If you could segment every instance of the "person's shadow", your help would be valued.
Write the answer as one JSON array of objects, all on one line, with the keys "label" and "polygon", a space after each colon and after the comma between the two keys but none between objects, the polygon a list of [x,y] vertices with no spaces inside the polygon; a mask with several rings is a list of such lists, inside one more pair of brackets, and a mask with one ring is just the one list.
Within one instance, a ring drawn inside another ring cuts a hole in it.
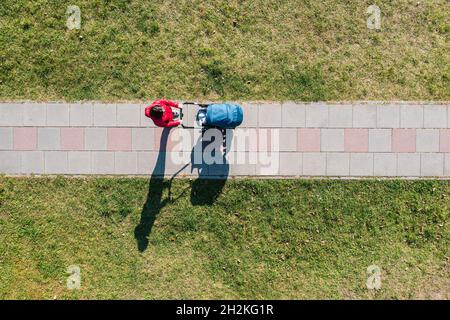
[{"label": "person's shadow", "polygon": [[157,216],[170,199],[168,198],[163,200],[162,197],[164,188],[168,186],[168,182],[164,180],[164,176],[166,159],[166,150],[168,137],[170,132],[170,128],[164,128],[164,129],[161,135],[160,144],[160,148],[155,166],[150,179],[147,197],[146,201],[142,209],[140,221],[139,225],[137,225],[134,231],[135,238],[137,242],[138,250],[141,252],[145,251],[148,246],[148,239]]}]

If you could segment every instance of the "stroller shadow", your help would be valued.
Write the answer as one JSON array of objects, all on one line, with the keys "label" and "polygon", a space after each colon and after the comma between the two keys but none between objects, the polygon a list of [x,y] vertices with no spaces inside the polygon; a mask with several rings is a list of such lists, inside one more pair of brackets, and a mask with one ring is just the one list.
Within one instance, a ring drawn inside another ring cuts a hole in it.
[{"label": "stroller shadow", "polygon": [[[221,154],[214,154],[217,150],[216,148],[211,155],[214,159],[221,159],[218,163],[206,164],[203,158],[201,164],[195,165],[192,158],[194,152],[191,153],[191,157],[192,169],[198,169],[198,179],[194,180],[191,189],[190,201],[193,206],[200,206],[204,205],[209,206],[213,205],[216,200],[221,194],[229,175],[230,166],[226,158],[227,150],[218,152]],[[222,141],[204,142],[200,136],[198,143],[202,144],[201,148],[202,153],[207,145],[211,143],[217,143],[221,145]],[[227,137],[229,144],[233,136]]]},{"label": "stroller shadow", "polygon": [[[158,215],[161,211],[169,202],[173,203],[185,194],[182,192],[174,199],[172,195],[172,181],[178,174],[188,166],[191,165],[191,173],[194,169],[198,170],[198,178],[194,180],[191,186],[190,199],[191,204],[195,206],[200,206],[204,205],[209,206],[213,205],[216,200],[220,195],[227,180],[229,173],[229,165],[226,160],[226,152],[216,155],[213,151],[212,155],[215,159],[222,158],[222,163],[206,164],[202,156],[200,162],[196,159],[196,155],[199,151],[198,144],[201,144],[201,153],[203,154],[204,148],[212,142],[206,142],[200,137],[191,152],[190,162],[184,166],[172,176],[169,180],[165,180],[164,177],[166,162],[166,151],[170,128],[165,128],[162,133],[160,141],[160,148],[155,166],[149,181],[148,193],[146,201],[142,208],[140,222],[135,228],[134,234],[139,252],[143,252],[147,249],[149,241],[148,238],[152,230],[155,221]],[[163,200],[163,192],[166,187],[168,191],[168,197]]]}]

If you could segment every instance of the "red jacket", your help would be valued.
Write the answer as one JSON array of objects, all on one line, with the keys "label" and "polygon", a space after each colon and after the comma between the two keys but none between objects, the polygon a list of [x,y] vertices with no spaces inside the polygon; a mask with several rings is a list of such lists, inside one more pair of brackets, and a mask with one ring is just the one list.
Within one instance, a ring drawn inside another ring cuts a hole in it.
[{"label": "red jacket", "polygon": [[[145,115],[150,118],[152,119],[156,126],[163,127],[173,127],[177,126],[182,123],[181,122],[180,120],[174,121],[173,120],[173,113],[171,107],[180,108],[177,103],[174,102],[169,100],[164,100],[160,99],[162,100],[156,100],[149,106],[145,108]],[[158,105],[164,108],[164,113],[162,117],[160,118],[155,118],[150,115],[150,110],[157,105]]]}]

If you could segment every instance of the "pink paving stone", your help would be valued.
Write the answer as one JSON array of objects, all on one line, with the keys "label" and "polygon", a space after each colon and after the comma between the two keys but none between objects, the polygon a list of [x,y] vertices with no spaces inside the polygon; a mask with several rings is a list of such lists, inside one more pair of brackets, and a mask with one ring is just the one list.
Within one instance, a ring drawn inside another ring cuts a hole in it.
[{"label": "pink paving stone", "polygon": [[[167,147],[167,152],[172,152],[191,151],[195,145],[193,141],[194,139],[194,130],[184,130],[180,128],[176,128],[171,130],[168,138]],[[161,134],[157,133],[159,139],[158,142],[158,146],[160,140]]]},{"label": "pink paving stone", "polygon": [[61,139],[60,141],[62,150],[84,150],[84,128],[61,128]]},{"label": "pink paving stone", "polygon": [[440,132],[440,152],[450,152],[450,129],[441,129]]},{"label": "pink paving stone", "polygon": [[392,136],[392,151],[395,152],[405,153],[408,152],[416,152],[416,129],[393,129]]},{"label": "pink paving stone", "polygon": [[35,150],[37,146],[37,129],[34,127],[15,127],[13,130],[13,149],[16,150]]},{"label": "pink paving stone", "polygon": [[131,128],[108,128],[107,135],[107,149],[111,151],[130,151],[132,147],[132,132]]},{"label": "pink paving stone", "polygon": [[307,152],[320,152],[320,139],[321,134],[320,133],[320,129],[315,128],[309,129],[311,128],[302,128],[298,129],[298,151]]},{"label": "pink paving stone", "polygon": [[[174,142],[173,143],[173,138],[171,138],[171,134],[176,130],[181,130],[178,128],[166,128],[156,127],[154,131],[154,142],[155,150],[161,152],[169,152],[174,149],[173,148]],[[163,141],[162,136],[165,129],[167,132],[167,138]],[[165,145],[161,145],[161,143],[165,143]]]},{"label": "pink paving stone", "polygon": [[345,144],[344,148],[346,152],[368,152],[368,129],[345,129]]}]

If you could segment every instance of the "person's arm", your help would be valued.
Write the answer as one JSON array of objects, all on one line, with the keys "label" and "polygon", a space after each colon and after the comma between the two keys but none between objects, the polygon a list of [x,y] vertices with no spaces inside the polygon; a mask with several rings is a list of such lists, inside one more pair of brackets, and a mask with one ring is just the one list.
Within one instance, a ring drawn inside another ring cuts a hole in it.
[{"label": "person's arm", "polygon": [[150,119],[150,114],[151,106],[147,106],[149,107],[146,107],[144,112],[146,117],[149,117]]},{"label": "person's arm", "polygon": [[179,104],[169,100],[160,100],[160,103],[163,104],[164,104],[171,107],[180,108]]},{"label": "person's arm", "polygon": [[172,121],[166,124],[168,125],[165,126],[170,127],[175,127],[181,124],[183,122],[180,120],[176,120],[178,121]]}]

